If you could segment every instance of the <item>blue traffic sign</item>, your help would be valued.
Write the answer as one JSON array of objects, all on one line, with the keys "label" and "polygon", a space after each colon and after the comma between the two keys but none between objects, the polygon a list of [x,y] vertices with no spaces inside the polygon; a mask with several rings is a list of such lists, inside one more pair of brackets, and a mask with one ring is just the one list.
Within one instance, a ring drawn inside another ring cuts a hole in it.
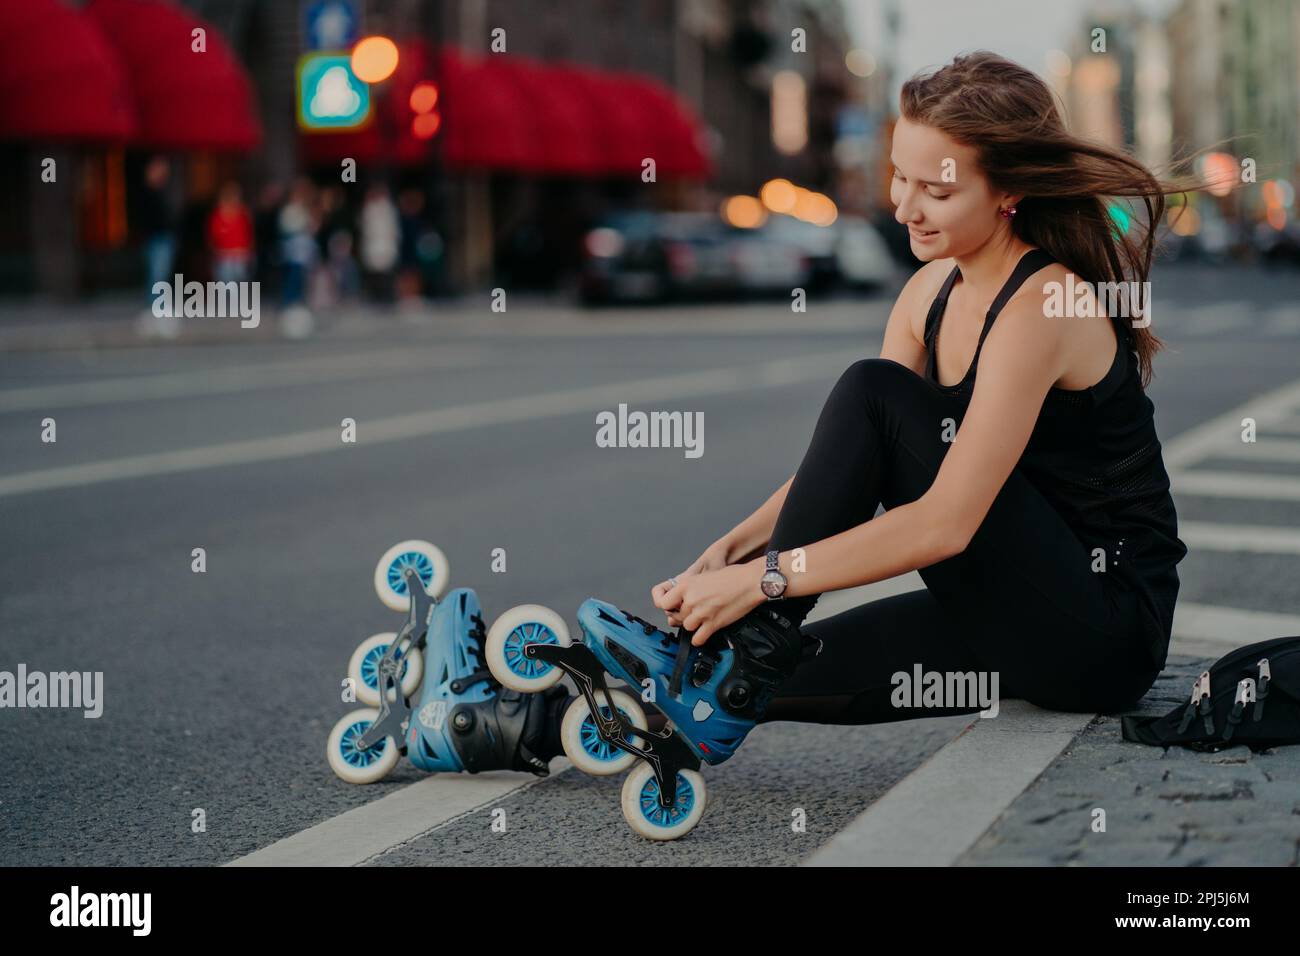
[{"label": "blue traffic sign", "polygon": [[299,125],[305,129],[348,129],[363,125],[370,116],[370,87],[352,72],[349,55],[343,54],[309,54],[300,58],[297,69],[297,109]]},{"label": "blue traffic sign", "polygon": [[303,40],[305,49],[333,51],[348,49],[356,43],[359,38],[361,29],[361,19],[355,0],[316,0],[303,8]]}]

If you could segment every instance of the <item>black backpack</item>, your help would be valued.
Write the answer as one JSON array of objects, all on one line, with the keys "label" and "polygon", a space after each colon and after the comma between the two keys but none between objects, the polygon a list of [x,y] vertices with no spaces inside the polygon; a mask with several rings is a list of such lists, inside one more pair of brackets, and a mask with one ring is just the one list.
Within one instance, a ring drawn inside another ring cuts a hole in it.
[{"label": "black backpack", "polygon": [[1161,717],[1122,716],[1122,737],[1128,741],[1163,746],[1177,745],[1200,751],[1212,752],[1243,744],[1256,751],[1287,744],[1300,744],[1300,635],[1269,640],[1239,648],[1218,659],[1193,683],[1189,700]]}]

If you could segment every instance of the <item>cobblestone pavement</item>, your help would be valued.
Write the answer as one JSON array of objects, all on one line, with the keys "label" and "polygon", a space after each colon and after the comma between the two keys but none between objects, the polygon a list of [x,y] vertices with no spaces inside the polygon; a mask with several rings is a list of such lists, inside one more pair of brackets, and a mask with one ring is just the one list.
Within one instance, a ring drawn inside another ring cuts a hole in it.
[{"label": "cobblestone pavement", "polygon": [[[1096,717],[1057,760],[1006,811],[957,865],[1189,866],[1222,865],[1297,866],[1300,861],[1300,745],[1253,753],[1244,745],[1206,754],[1180,747],[1158,748],[1123,740],[1119,715]],[[1186,698],[1187,689],[1211,660],[1171,656],[1165,671],[1134,714],[1164,714]],[[1097,808],[1105,811],[1105,832],[1093,832]]]}]

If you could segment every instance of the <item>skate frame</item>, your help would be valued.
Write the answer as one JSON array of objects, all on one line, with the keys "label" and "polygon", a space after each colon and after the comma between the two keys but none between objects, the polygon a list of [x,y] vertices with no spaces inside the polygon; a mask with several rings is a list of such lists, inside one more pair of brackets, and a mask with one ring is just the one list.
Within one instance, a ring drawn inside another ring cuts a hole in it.
[{"label": "skate frame", "polygon": [[[545,643],[528,643],[522,649],[525,657],[539,660],[559,667],[572,678],[586,701],[600,737],[604,741],[647,762],[651,767],[659,786],[659,803],[665,810],[670,809],[675,805],[678,770],[685,769],[698,771],[701,761],[678,736],[670,730],[652,732],[638,728],[619,712],[605,683],[603,666],[585,644],[578,643],[567,646]],[[610,717],[603,716],[595,695],[597,689],[603,693],[610,710]],[[646,740],[644,750],[631,743],[633,736]]]},{"label": "skate frame", "polygon": [[[403,662],[396,656],[405,639],[411,638],[408,649],[425,650],[431,612],[438,602],[426,592],[416,570],[407,566],[403,572],[411,599],[407,621],[387,649],[379,664],[380,703],[378,716],[374,722],[356,741],[357,749],[365,750],[377,745],[387,736],[393,736],[400,754],[406,751],[405,735],[409,727],[412,709],[401,690],[400,673]],[[387,693],[391,686],[395,691],[395,700],[389,701]]]}]

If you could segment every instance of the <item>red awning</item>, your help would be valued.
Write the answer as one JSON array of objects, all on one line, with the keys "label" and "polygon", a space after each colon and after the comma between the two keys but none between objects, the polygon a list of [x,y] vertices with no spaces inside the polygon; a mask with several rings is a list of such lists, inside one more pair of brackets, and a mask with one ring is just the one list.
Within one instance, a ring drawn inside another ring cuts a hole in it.
[{"label": "red awning", "polygon": [[545,63],[527,58],[499,55],[471,58],[450,46],[442,48],[441,64],[444,160],[450,168],[515,170],[521,172],[584,175],[639,175],[644,158],[654,158],[659,175],[701,178],[712,175],[712,165],[701,144],[701,124],[671,90],[653,78],[625,72],[601,71],[569,63]]},{"label": "red awning", "polygon": [[[129,81],[140,126],[134,142],[157,149],[181,149],[248,150],[260,143],[261,135],[249,82],[245,72],[216,29],[176,5],[158,0],[92,0],[85,10],[119,56]],[[202,27],[206,33],[206,51],[192,51],[192,30]]]},{"label": "red awning", "polygon": [[0,137],[36,140],[124,140],[135,130],[135,117],[126,76],[116,56],[92,22],[59,0],[12,0],[0,4],[0,117]]}]

